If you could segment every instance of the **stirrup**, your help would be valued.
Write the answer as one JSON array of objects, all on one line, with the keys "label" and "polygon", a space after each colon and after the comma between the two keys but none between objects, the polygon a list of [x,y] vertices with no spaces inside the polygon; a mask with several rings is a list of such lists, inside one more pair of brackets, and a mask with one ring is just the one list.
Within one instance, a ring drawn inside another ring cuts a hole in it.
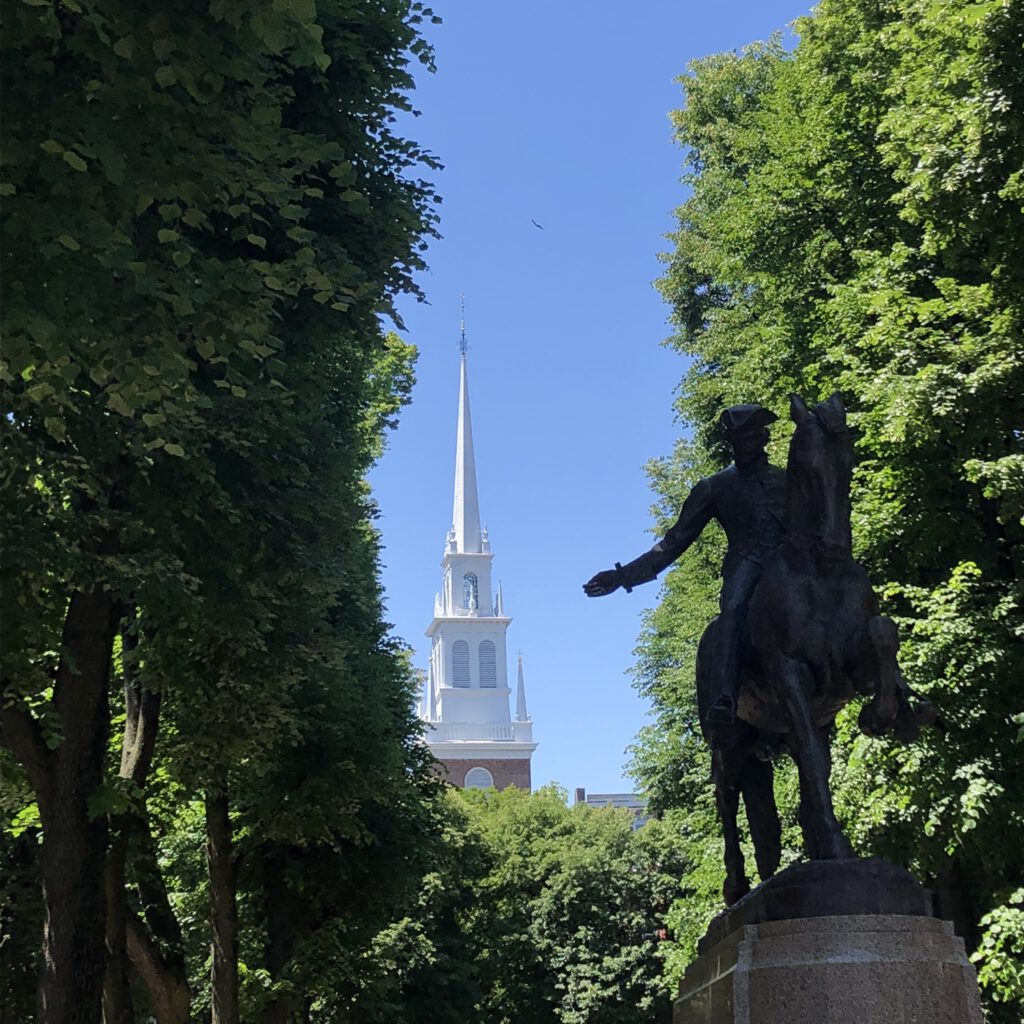
[{"label": "stirrup", "polygon": [[716,725],[730,725],[735,722],[736,712],[736,706],[735,699],[730,696],[723,694],[709,708],[707,716],[707,722]]}]

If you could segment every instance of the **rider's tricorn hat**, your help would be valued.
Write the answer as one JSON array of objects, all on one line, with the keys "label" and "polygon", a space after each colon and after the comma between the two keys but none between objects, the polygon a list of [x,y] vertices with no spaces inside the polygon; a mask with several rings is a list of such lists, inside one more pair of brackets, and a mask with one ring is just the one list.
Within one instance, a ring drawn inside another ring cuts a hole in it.
[{"label": "rider's tricorn hat", "polygon": [[743,434],[759,431],[778,419],[777,415],[759,404],[742,404],[728,407],[721,413],[720,422],[723,428],[731,435]]}]

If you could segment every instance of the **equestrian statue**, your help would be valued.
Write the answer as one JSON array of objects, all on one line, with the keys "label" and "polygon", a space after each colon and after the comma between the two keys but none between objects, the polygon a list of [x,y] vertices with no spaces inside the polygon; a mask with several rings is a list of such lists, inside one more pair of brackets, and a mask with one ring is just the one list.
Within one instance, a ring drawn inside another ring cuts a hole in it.
[{"label": "equestrian statue", "polygon": [[750,891],[736,821],[742,795],[762,881],[775,874],[781,856],[780,827],[774,798],[772,757],[785,748],[797,763],[800,786],[799,817],[807,856],[815,860],[849,859],[854,854],[836,818],[829,789],[831,728],[838,710],[857,697],[870,697],[860,712],[859,725],[866,734],[910,741],[935,718],[934,707],[910,694],[897,664],[898,635],[894,621],[881,615],[866,572],[852,557],[850,490],[854,454],[843,405],[838,395],[809,409],[799,396],[791,395],[790,412],[795,425],[785,471],[769,464],[765,450],[774,413],[758,404],[731,406],[719,418],[734,453],[734,465],[697,483],[684,503],[677,521],[653,548],[630,563],[599,572],[583,587],[594,598],[651,581],[686,550],[713,518],[727,534],[719,615],[708,626],[698,647],[696,679],[700,724],[712,756],[712,777],[725,840],[725,899],[730,906]]}]

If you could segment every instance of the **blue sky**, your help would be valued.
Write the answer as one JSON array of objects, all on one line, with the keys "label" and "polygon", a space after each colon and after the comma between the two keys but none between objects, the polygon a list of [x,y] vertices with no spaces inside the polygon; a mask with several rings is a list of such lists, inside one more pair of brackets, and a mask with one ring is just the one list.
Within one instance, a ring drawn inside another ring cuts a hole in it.
[{"label": "blue sky", "polygon": [[491,532],[495,580],[502,580],[509,628],[510,671],[522,649],[529,707],[535,724],[534,786],[552,781],[597,792],[629,790],[625,752],[648,713],[628,677],[644,610],[657,604],[658,584],[587,600],[580,587],[595,571],[635,557],[651,545],[652,495],[643,468],[647,460],[668,453],[680,429],[672,412],[673,391],[686,368],[681,357],[664,347],[667,309],[654,288],[674,209],[683,199],[681,151],[673,144],[668,115],[682,100],[676,79],[695,58],[762,40],[811,8],[801,0],[724,0],[718,3],[592,0],[504,3],[459,1],[433,4],[444,23],[426,31],[436,50],[437,74],[419,73],[415,102],[422,113],[405,130],[440,158],[441,240],[432,244],[420,283],[429,302],[402,304],[407,339],[420,349],[415,394],[371,479],[379,506],[388,619],[425,668],[430,643],[426,638],[451,511],[457,406],[459,295],[465,293],[470,387],[482,517]]}]

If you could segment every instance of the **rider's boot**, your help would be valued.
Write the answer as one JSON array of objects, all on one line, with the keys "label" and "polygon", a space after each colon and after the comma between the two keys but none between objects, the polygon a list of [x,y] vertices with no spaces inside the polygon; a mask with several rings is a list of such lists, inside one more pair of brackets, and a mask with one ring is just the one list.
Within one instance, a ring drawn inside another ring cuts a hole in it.
[{"label": "rider's boot", "polygon": [[707,711],[706,724],[713,727],[730,726],[736,721],[736,697],[738,690],[739,653],[743,616],[735,609],[724,605],[719,617],[715,637],[713,692],[719,693]]}]

